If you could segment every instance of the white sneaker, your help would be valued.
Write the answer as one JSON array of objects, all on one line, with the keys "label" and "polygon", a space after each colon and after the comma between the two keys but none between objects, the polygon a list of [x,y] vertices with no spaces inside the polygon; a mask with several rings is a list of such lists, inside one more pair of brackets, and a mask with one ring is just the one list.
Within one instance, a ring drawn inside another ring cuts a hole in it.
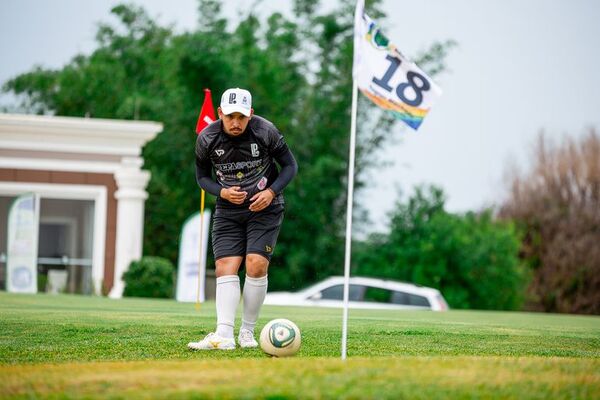
[{"label": "white sneaker", "polygon": [[236,347],[235,342],[233,338],[225,338],[211,332],[205,338],[198,342],[191,342],[187,345],[189,349],[194,350],[234,350]]},{"label": "white sneaker", "polygon": [[247,329],[240,329],[238,337],[238,341],[241,348],[254,348],[258,347],[258,342],[254,339],[253,332]]}]

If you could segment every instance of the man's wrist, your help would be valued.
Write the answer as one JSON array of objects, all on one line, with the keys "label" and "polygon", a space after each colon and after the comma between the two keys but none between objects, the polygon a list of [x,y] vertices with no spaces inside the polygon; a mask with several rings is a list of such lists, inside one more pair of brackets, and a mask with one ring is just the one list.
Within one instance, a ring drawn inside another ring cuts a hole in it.
[{"label": "man's wrist", "polygon": [[265,189],[269,191],[270,191],[273,197],[276,197],[277,195],[274,191],[273,189],[269,188]]}]

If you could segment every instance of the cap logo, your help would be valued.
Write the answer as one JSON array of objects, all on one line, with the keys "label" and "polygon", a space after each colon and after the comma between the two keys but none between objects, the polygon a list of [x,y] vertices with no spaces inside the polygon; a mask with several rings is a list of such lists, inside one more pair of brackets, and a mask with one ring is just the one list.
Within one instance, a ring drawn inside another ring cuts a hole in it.
[{"label": "cap logo", "polygon": [[242,104],[247,105],[248,103],[247,98],[245,95],[242,100]]},{"label": "cap logo", "polygon": [[235,104],[237,103],[235,99],[236,99],[236,93],[230,93],[229,98],[229,104]]}]

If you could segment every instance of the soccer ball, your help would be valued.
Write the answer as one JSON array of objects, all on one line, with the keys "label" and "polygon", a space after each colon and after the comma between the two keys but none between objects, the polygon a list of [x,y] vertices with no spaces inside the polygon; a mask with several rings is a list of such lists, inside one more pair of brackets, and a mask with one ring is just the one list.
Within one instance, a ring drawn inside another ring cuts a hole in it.
[{"label": "soccer ball", "polygon": [[301,342],[301,336],[300,331],[296,324],[289,320],[285,319],[275,319],[268,322],[263,328],[260,335],[260,346],[265,353],[278,357],[285,357],[294,355],[299,350]]}]

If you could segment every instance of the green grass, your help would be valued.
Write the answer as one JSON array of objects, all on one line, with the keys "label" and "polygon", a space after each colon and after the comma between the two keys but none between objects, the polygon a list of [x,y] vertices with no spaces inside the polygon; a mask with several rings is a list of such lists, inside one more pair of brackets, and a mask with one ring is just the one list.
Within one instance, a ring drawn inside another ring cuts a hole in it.
[{"label": "green grass", "polygon": [[226,352],[189,352],[186,343],[198,339],[215,327],[214,303],[204,303],[198,313],[193,305],[164,300],[134,299],[113,300],[104,298],[66,295],[17,295],[0,292],[0,398],[391,398],[421,399],[441,398],[600,398],[600,317],[501,312],[453,311],[444,313],[422,312],[350,310],[348,361],[340,361],[341,309],[263,307],[258,329],[270,319],[282,317],[295,321],[302,331],[302,347],[297,356],[289,359],[272,359],[257,349]]}]

